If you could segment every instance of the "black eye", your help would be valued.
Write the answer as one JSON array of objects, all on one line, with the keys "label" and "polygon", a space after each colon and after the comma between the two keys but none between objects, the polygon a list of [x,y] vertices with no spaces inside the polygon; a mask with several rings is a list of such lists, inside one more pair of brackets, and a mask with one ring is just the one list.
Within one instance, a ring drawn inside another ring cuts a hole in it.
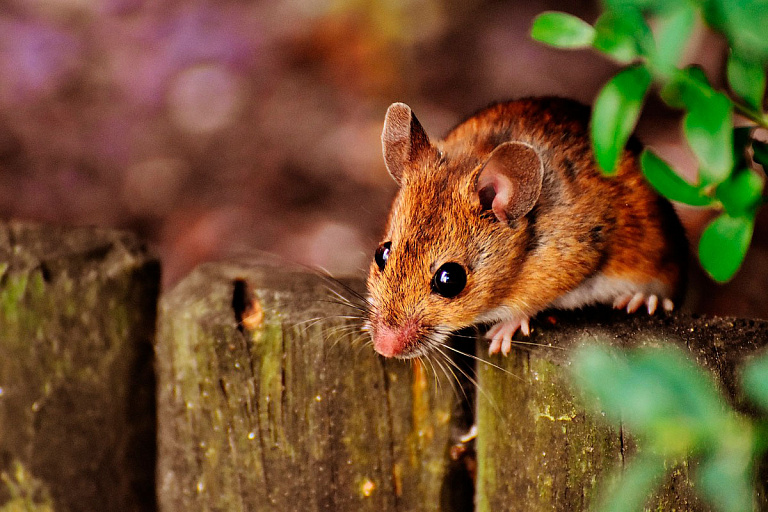
[{"label": "black eye", "polygon": [[448,298],[456,297],[464,288],[467,281],[467,277],[465,269],[459,264],[454,262],[449,262],[442,265],[433,276],[432,283],[432,290],[442,296]]},{"label": "black eye", "polygon": [[377,265],[380,270],[384,269],[390,253],[391,242],[385,242],[376,249],[374,258]]}]

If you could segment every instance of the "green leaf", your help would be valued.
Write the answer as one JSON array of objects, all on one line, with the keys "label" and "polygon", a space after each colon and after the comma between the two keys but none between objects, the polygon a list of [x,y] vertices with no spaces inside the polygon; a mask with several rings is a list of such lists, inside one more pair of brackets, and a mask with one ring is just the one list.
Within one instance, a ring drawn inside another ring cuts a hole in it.
[{"label": "green leaf", "polygon": [[597,508],[597,512],[625,512],[642,511],[645,504],[666,471],[665,462],[663,458],[643,454],[637,456],[629,462],[620,477],[614,482],[610,491],[600,502]]},{"label": "green leaf", "polygon": [[627,425],[637,424],[637,429],[650,437],[657,444],[660,451],[682,455],[698,443],[709,442],[718,435],[719,426],[728,421],[724,403],[710,375],[705,372],[677,347],[670,345],[657,348],[646,347],[635,350],[630,357],[630,366],[637,376],[635,392],[645,390],[649,391],[649,399],[653,400],[653,394],[659,396],[658,392],[650,393],[658,387],[663,388],[671,408],[655,406],[645,411],[641,411],[637,404],[627,404],[624,416]]},{"label": "green leaf", "polygon": [[743,367],[741,377],[742,387],[749,398],[756,404],[762,407],[763,409],[768,410],[768,354],[764,354],[751,360]]},{"label": "green leaf", "polygon": [[641,163],[643,174],[653,187],[662,195],[671,200],[695,206],[706,206],[712,204],[712,199],[706,196],[703,191],[696,186],[692,185],[675,173],[667,163],[651,151],[646,149],[641,156]]},{"label": "green leaf", "polygon": [[711,27],[725,35],[729,42],[731,47],[740,54],[756,62],[768,60],[768,17],[768,8],[764,0],[711,0],[701,3],[706,20]]},{"label": "green leaf", "polygon": [[689,109],[700,104],[704,104],[721,94],[711,86],[706,75],[702,69],[694,64],[683,69],[677,70],[661,90],[662,99],[674,108],[685,108]]},{"label": "green leaf", "polygon": [[583,48],[591,46],[595,32],[593,27],[579,18],[569,14],[560,12],[544,12],[535,18],[531,30],[531,37],[537,41],[561,48]]},{"label": "green leaf", "polygon": [[726,179],[733,168],[733,138],[732,117],[733,105],[728,97],[714,90],[708,82],[703,72],[698,67],[690,67],[673,73],[672,78],[661,91],[662,99],[671,106],[678,108],[684,108],[688,111],[683,120],[683,129],[688,142],[700,163],[700,177],[705,184],[717,184]]},{"label": "green leaf", "polygon": [[630,9],[650,12],[654,14],[662,14],[670,10],[675,10],[680,4],[685,4],[688,0],[603,0],[601,2],[606,10],[610,10],[620,12]]},{"label": "green leaf", "polygon": [[676,8],[665,13],[657,19],[656,32],[656,51],[653,55],[651,67],[663,76],[670,76],[674,71],[683,54],[694,27],[696,18],[696,11],[693,5],[686,3],[682,3]]},{"label": "green leaf", "polygon": [[618,351],[597,345],[586,345],[576,350],[572,359],[572,374],[580,390],[586,395],[587,399],[591,401],[605,413],[607,419],[617,427],[621,425],[622,411],[625,401],[625,395],[631,382],[630,371],[627,361]]},{"label": "green leaf", "polygon": [[628,63],[645,54],[652,52],[654,47],[652,32],[642,15],[637,10],[629,9],[620,14],[614,11],[606,11],[598,19],[595,24],[595,36],[592,44],[594,48],[607,54],[622,63]]},{"label": "green leaf", "polygon": [[674,108],[685,108],[689,105],[705,101],[711,96],[716,93],[711,87],[703,70],[696,66],[691,66],[674,72],[671,79],[663,87],[660,92],[662,99],[670,106]]},{"label": "green leaf", "polygon": [[742,439],[734,438],[735,443],[728,445],[702,460],[696,473],[696,479],[703,494],[717,509],[730,512],[752,512],[755,489],[753,485],[754,471],[754,464],[749,433],[745,431]]},{"label": "green leaf", "polygon": [[732,103],[726,96],[720,93],[716,93],[704,101],[697,101],[687,105],[688,111],[683,121],[683,128],[687,141],[701,164],[700,173],[702,180],[708,183],[719,183],[727,178],[733,167],[733,150]]},{"label": "green leaf", "polygon": [[597,162],[602,171],[607,174],[614,173],[620,156],[636,124],[647,91],[651,80],[651,75],[645,67],[639,65],[625,69],[612,78],[602,89],[595,100],[590,127],[594,151]]},{"label": "green leaf", "polygon": [[624,425],[647,440],[661,454],[677,456],[685,454],[716,436],[720,426],[728,419],[722,400],[711,378],[707,375],[676,347],[636,349],[625,356],[614,350],[597,346],[586,346],[576,351],[573,360],[574,377],[587,398],[592,398],[614,424]]},{"label": "green leaf", "polygon": [[727,75],[729,84],[732,90],[740,97],[751,107],[760,112],[762,111],[762,105],[766,87],[766,77],[764,67],[760,62],[750,61],[743,58],[738,54],[731,51],[727,64]]},{"label": "green leaf", "polygon": [[734,216],[739,216],[751,213],[759,204],[761,197],[764,184],[762,178],[755,172],[747,168],[744,168],[735,173],[728,179],[719,185],[716,191],[716,196],[721,202],[728,213]]},{"label": "green leaf", "polygon": [[742,264],[751,240],[754,227],[754,218],[750,216],[732,216],[727,213],[723,213],[718,217],[704,230],[699,243],[699,258],[704,269],[712,278],[719,282],[724,282],[730,280]]}]

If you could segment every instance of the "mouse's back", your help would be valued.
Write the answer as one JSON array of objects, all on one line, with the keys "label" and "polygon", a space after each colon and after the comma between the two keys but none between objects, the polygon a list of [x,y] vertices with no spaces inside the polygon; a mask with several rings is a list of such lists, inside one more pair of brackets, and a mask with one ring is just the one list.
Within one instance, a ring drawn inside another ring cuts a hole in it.
[{"label": "mouse's back", "polygon": [[407,105],[393,104],[388,111],[381,140],[387,169],[400,186],[389,216],[384,240],[378,249],[367,281],[372,304],[369,325],[376,349],[385,356],[412,357],[440,347],[449,332],[477,323],[529,317],[548,306],[577,307],[592,302],[612,302],[630,292],[674,298],[680,287],[685,248],[684,236],[670,205],[647,186],[637,167],[638,144],[624,152],[616,177],[606,178],[597,169],[588,139],[588,109],[576,102],[555,98],[532,98],[490,106],[457,125],[443,140],[432,143]]}]

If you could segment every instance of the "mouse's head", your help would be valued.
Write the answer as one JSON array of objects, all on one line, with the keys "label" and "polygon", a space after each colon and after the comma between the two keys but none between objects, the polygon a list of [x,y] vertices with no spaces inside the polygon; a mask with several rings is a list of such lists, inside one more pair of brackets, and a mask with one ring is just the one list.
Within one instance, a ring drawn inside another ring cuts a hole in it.
[{"label": "mouse's head", "polygon": [[387,169],[400,187],[390,213],[384,239],[376,251],[368,279],[370,302],[369,328],[376,351],[387,357],[417,357],[441,345],[449,332],[500,316],[503,299],[511,296],[514,277],[527,252],[526,243],[529,237],[521,220],[535,205],[541,192],[543,170],[541,158],[531,146],[518,142],[505,142],[496,146],[477,141],[448,145],[433,145],[409,107],[397,102],[388,108],[382,135],[383,152]]}]

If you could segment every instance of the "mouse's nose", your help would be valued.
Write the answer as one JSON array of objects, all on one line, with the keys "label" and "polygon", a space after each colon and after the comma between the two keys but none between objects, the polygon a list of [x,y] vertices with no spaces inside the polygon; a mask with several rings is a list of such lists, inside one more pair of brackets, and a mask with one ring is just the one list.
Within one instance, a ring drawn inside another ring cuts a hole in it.
[{"label": "mouse's nose", "polygon": [[419,327],[417,321],[411,321],[402,326],[392,328],[388,325],[380,324],[374,328],[373,335],[373,341],[375,350],[384,357],[407,357],[409,353],[418,342]]}]

